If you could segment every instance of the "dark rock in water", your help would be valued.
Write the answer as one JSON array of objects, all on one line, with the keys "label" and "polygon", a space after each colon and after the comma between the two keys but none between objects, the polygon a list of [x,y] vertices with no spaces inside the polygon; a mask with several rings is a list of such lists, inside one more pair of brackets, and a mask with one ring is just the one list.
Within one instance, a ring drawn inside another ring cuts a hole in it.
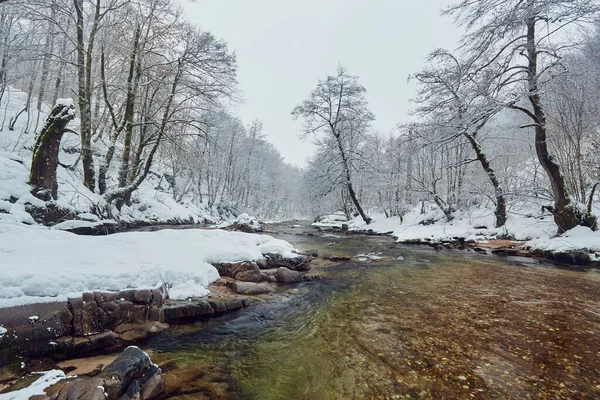
[{"label": "dark rock in water", "polygon": [[324,259],[335,262],[348,262],[352,260],[351,257],[333,256],[325,256]]},{"label": "dark rock in water", "polygon": [[474,251],[481,254],[487,254],[487,250],[483,248],[479,247],[474,247],[473,250]]},{"label": "dark rock in water", "polygon": [[53,229],[61,230],[73,233],[79,235],[94,236],[103,235],[107,235],[115,233],[118,231],[118,224],[114,221],[110,220],[96,221],[95,222],[76,220],[68,220],[59,223],[53,226]]},{"label": "dark rock in water", "polygon": [[291,270],[285,267],[281,267],[277,269],[276,276],[278,282],[283,283],[298,283],[303,281],[302,277],[299,272]]},{"label": "dark rock in water", "polygon": [[152,400],[158,398],[164,390],[165,384],[161,371],[157,366],[152,364],[148,355],[136,347],[130,346],[122,353],[98,375],[94,377],[79,377],[72,380],[68,380],[52,398],[52,400],[131,400],[135,399],[146,400]]},{"label": "dark rock in water", "polygon": [[142,378],[151,365],[151,361],[147,354],[135,346],[130,346],[124,351],[110,364],[105,368],[99,376],[118,380],[121,384],[122,390],[127,390],[133,381]]}]

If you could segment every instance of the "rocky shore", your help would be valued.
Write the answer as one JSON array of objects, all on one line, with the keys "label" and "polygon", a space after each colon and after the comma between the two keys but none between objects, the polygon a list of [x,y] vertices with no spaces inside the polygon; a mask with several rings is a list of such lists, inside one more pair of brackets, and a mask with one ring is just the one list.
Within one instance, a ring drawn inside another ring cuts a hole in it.
[{"label": "rocky shore", "polygon": [[[47,369],[62,360],[114,352],[141,341],[174,325],[191,323],[212,318],[250,306],[253,302],[263,300],[295,283],[312,279],[306,273],[310,268],[310,261],[316,257],[316,250],[293,258],[284,258],[277,254],[267,254],[258,263],[250,261],[246,262],[214,264],[222,278],[210,285],[211,295],[206,298],[194,298],[176,301],[169,299],[169,284],[150,289],[127,289],[116,292],[97,291],[84,293],[78,297],[70,298],[65,302],[40,303],[0,309],[0,319],[3,328],[0,332],[0,393],[10,390],[23,374],[40,369],[40,359]],[[131,390],[141,393],[141,397],[124,397],[132,383],[125,379],[120,387],[118,397],[111,397],[116,389],[107,389],[108,398],[153,398],[144,396],[143,381]],[[82,398],[96,399],[95,391],[84,390],[75,385],[74,392],[88,393],[83,397],[65,397],[57,393],[53,399]],[[138,371],[135,375],[146,376],[145,367]],[[106,374],[102,376],[93,379],[104,379]]]}]

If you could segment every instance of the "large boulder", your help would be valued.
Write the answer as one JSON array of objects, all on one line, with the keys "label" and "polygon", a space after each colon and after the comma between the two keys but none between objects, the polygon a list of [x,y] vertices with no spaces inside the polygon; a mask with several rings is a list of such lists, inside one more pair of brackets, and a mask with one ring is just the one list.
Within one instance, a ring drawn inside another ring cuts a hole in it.
[{"label": "large boulder", "polygon": [[135,346],[130,346],[122,353],[98,375],[94,377],[80,377],[67,381],[57,393],[53,396],[51,400],[106,400],[129,399],[152,400],[158,398],[164,389],[164,381],[160,368],[153,364],[147,354]]}]

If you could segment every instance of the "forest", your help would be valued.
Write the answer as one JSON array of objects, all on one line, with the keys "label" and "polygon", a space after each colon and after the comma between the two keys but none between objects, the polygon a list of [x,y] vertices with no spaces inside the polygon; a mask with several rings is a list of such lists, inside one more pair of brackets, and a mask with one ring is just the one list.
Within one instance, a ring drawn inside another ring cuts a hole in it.
[{"label": "forest", "polygon": [[[49,106],[61,99],[73,98],[75,115],[65,134],[77,137],[62,142],[61,152],[73,161],[56,165],[82,184],[76,189],[88,199],[89,211],[103,217],[118,219],[122,208],[139,200],[141,183],[154,178],[153,186],[179,202],[225,216],[245,212],[263,219],[314,217],[338,210],[369,223],[373,215],[398,216],[434,209],[449,223],[458,214],[475,209],[488,209],[496,227],[504,226],[511,213],[553,215],[559,234],[581,224],[596,229],[593,209],[598,179],[598,77],[600,36],[594,22],[599,10],[593,1],[484,1],[476,6],[465,0],[442,12],[465,30],[458,49],[433,49],[422,67],[408,78],[417,85],[411,122],[400,121],[392,132],[377,132],[371,126],[376,117],[370,109],[361,80],[341,65],[306,90],[307,98],[300,100],[289,116],[303,122],[305,140],[314,141],[317,150],[303,169],[290,165],[265,138],[259,115],[248,125],[233,114],[231,105],[241,101],[236,80],[236,57],[226,42],[186,21],[182,9],[168,0],[34,0],[5,2],[0,9],[0,131],[19,130],[17,139],[6,139],[3,146],[28,158],[35,148],[33,142],[43,127]],[[61,187],[51,197],[61,197]]]}]

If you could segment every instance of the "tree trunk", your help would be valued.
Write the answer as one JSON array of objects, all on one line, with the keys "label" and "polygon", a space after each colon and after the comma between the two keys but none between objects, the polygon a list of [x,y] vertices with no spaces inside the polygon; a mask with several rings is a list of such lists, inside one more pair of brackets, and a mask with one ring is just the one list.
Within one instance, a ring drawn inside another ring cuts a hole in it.
[{"label": "tree trunk", "polygon": [[58,158],[60,143],[67,125],[75,116],[74,110],[71,105],[57,104],[52,110],[50,114],[47,118],[34,146],[29,182],[33,187],[31,193],[43,200],[57,199],[57,189],[56,172],[58,164]]},{"label": "tree trunk", "polygon": [[491,167],[486,155],[483,151],[479,143],[473,135],[467,133],[462,134],[466,137],[476,154],[477,158],[488,177],[494,188],[496,200],[496,208],[495,212],[496,220],[495,227],[498,228],[504,226],[507,220],[506,201],[503,194],[503,190],[493,168]]},{"label": "tree trunk", "polygon": [[[549,178],[554,196],[554,220],[558,228],[558,234],[562,233],[579,225],[587,226],[596,229],[597,222],[593,215],[578,209],[571,199],[567,190],[565,180],[559,166],[549,152],[547,141],[547,134],[546,117],[538,87],[538,53],[535,34],[536,16],[527,19],[527,43],[528,65],[528,97],[533,109],[533,117],[535,124],[535,147],[540,164],[547,174]],[[530,7],[534,7],[534,0],[529,0]]]},{"label": "tree trunk", "polygon": [[339,134],[335,134],[336,140],[342,161],[345,176],[346,180],[346,185],[352,201],[356,208],[359,213],[366,224],[370,224],[372,220],[365,213],[358,199],[353,187],[351,180],[350,168],[349,167],[348,162]]}]

